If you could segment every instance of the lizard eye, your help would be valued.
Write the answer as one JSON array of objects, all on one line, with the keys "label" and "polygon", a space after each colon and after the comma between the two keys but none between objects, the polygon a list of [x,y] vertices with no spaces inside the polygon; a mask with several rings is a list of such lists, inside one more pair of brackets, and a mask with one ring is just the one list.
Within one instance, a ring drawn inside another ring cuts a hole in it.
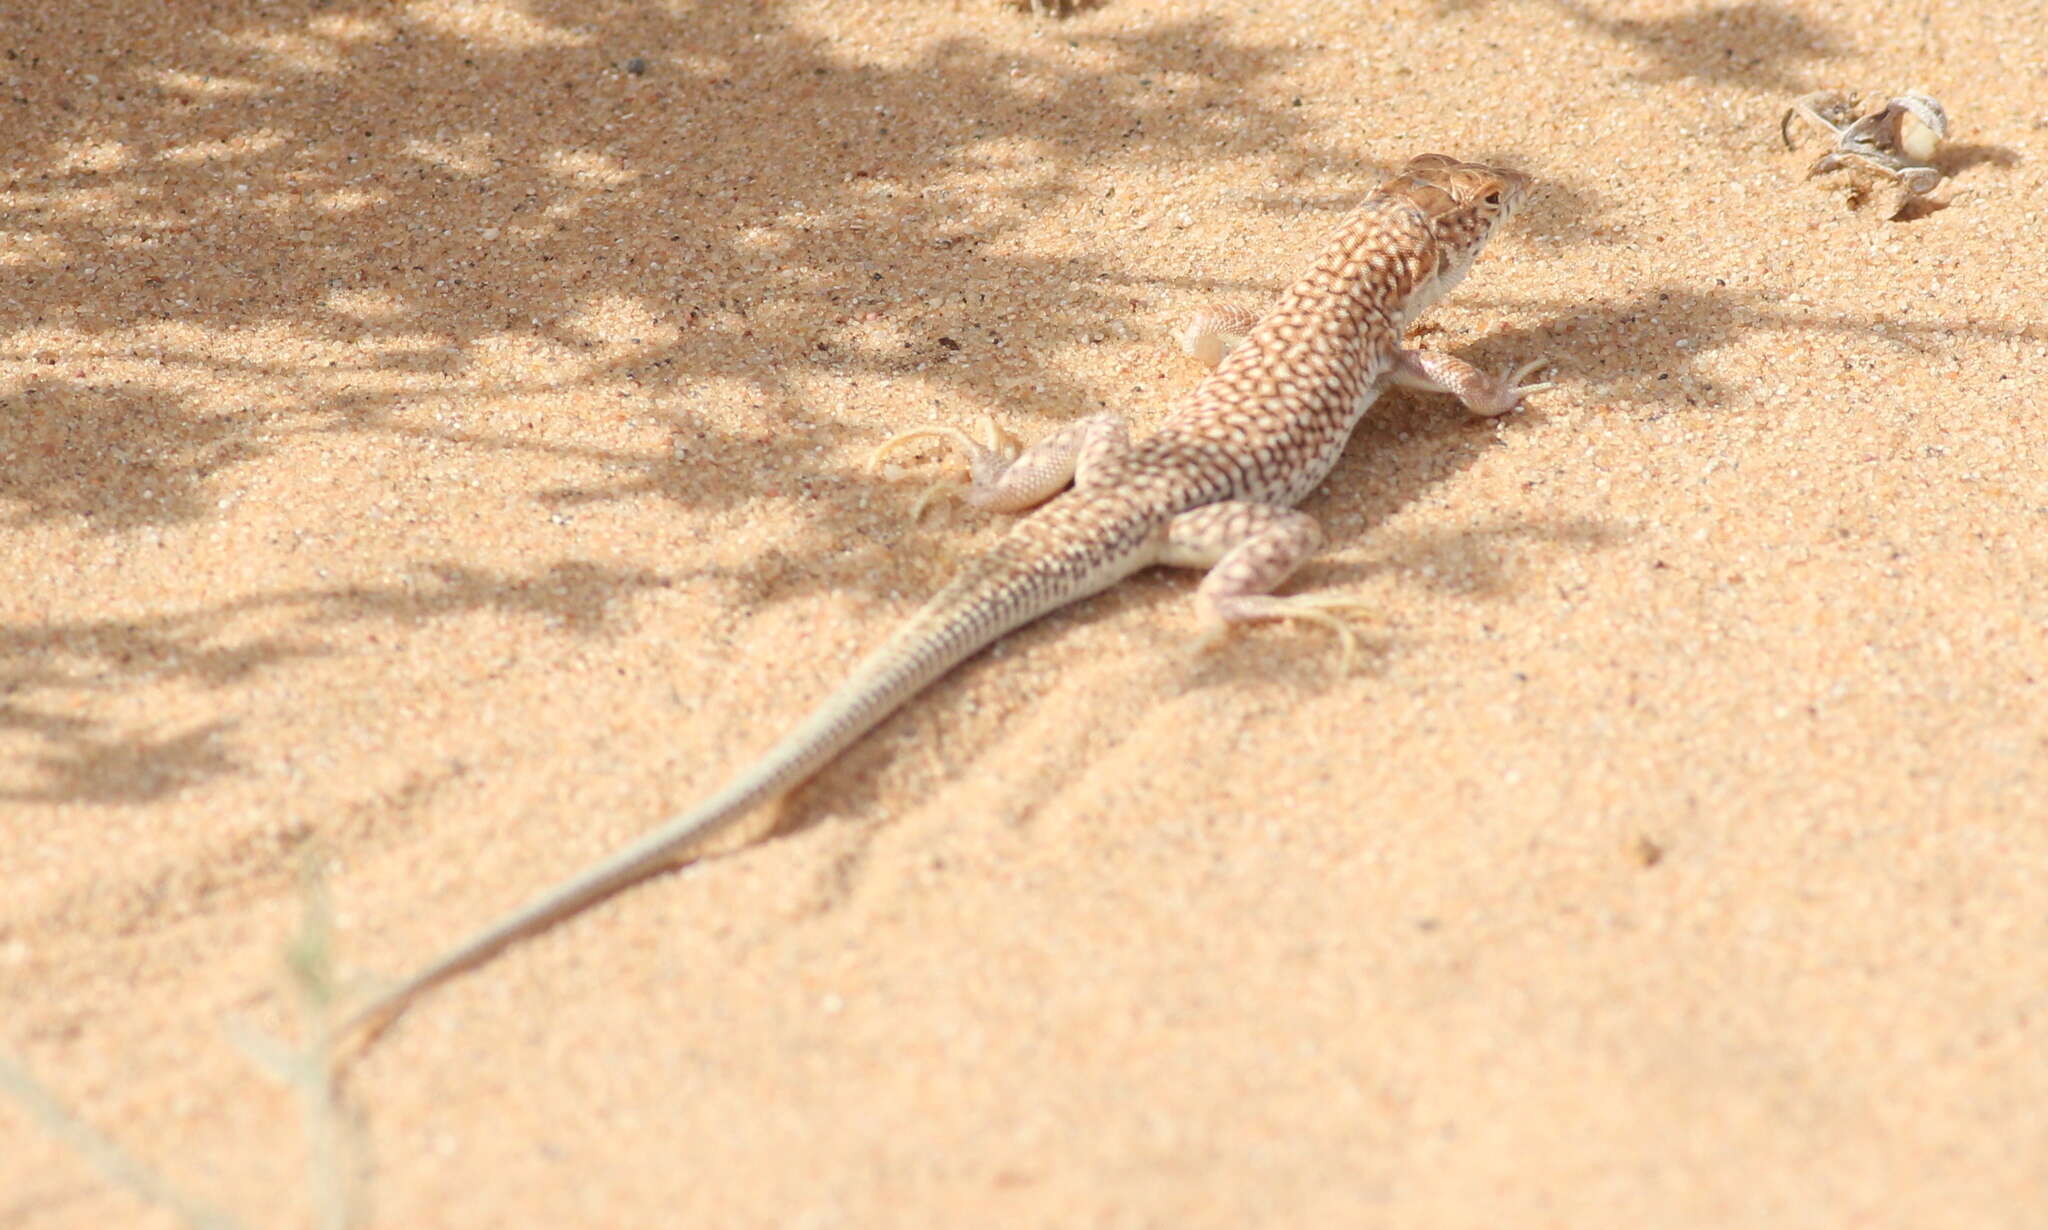
[{"label": "lizard eye", "polygon": [[1497,190],[1488,193],[1482,200],[1490,206],[1499,206],[1502,202],[1502,194]]}]

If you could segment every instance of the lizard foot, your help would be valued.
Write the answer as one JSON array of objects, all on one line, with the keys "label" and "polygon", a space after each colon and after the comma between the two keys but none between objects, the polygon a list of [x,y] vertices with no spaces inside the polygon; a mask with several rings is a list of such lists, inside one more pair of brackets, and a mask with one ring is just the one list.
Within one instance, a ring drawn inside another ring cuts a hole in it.
[{"label": "lizard foot", "polygon": [[1497,417],[1518,409],[1528,395],[1555,387],[1551,380],[1526,384],[1520,383],[1524,376],[1544,366],[1550,361],[1546,358],[1538,358],[1505,368],[1499,380],[1486,390],[1483,396],[1467,399],[1466,404],[1468,411],[1481,417]]},{"label": "lizard foot", "polygon": [[[984,475],[1000,474],[1017,456],[1019,444],[990,417],[984,416],[982,423],[982,439],[978,441],[952,426],[930,425],[899,433],[872,450],[867,463],[870,470],[878,468],[891,453],[910,445],[933,439],[946,441],[958,447],[966,457],[970,473],[979,483]],[[936,499],[970,489],[969,485],[954,479],[946,479],[929,486],[913,504],[912,519],[919,520]]]},{"label": "lizard foot", "polygon": [[999,469],[1015,457],[1019,450],[1018,442],[989,415],[982,418],[982,440],[976,441],[955,426],[929,425],[906,431],[888,439],[874,449],[868,460],[869,469],[877,467],[893,452],[905,446],[931,439],[943,439],[959,447],[968,461],[970,468],[989,467]]},{"label": "lizard foot", "polygon": [[1520,383],[1526,375],[1549,364],[1548,358],[1540,357],[1504,369],[1498,378],[1486,375],[1462,359],[1444,353],[1419,349],[1399,350],[1392,380],[1401,386],[1454,395],[1470,414],[1482,417],[1499,417],[1518,409],[1527,395],[1553,387],[1551,382]]},{"label": "lizard foot", "polygon": [[1523,377],[1548,365],[1550,361],[1545,357],[1539,357],[1505,369],[1500,383],[1512,408],[1518,406],[1523,398],[1530,394],[1554,388],[1556,382],[1547,380],[1526,384],[1520,383]]},{"label": "lizard foot", "polygon": [[1356,656],[1357,640],[1355,625],[1367,622],[1377,608],[1364,600],[1341,594],[1307,594],[1281,597],[1266,595],[1249,595],[1217,599],[1197,648],[1205,650],[1220,641],[1232,625],[1244,622],[1274,620],[1303,620],[1329,629],[1338,639],[1341,656],[1340,673],[1349,674]]}]

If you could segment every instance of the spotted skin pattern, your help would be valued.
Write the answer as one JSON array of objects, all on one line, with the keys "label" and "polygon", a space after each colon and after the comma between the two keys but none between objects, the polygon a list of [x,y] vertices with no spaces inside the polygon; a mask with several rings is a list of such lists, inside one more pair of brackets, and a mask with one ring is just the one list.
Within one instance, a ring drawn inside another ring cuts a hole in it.
[{"label": "spotted skin pattern", "polygon": [[1152,435],[1133,441],[1117,415],[1094,415],[1021,452],[991,424],[980,442],[952,427],[923,428],[888,441],[877,454],[931,436],[959,446],[969,462],[968,502],[993,511],[1032,511],[852,670],[847,681],[789,734],[720,790],[597,865],[541,894],[443,953],[351,1015],[342,1030],[386,1024],[421,992],[681,860],[703,840],[814,773],[927,685],[1012,630],[1154,564],[1209,569],[1197,593],[1212,630],[1249,620],[1304,619],[1329,625],[1350,646],[1346,599],[1314,595],[1279,597],[1272,592],[1323,543],[1316,521],[1292,507],[1325,479],[1363,414],[1390,383],[1452,393],[1477,415],[1505,414],[1544,384],[1517,384],[1529,363],[1497,380],[1452,357],[1402,347],[1409,323],[1461,281],[1491,234],[1521,204],[1527,182],[1513,171],[1426,154],[1412,160],[1349,214],[1310,269],[1263,316],[1228,308],[1197,318],[1182,345],[1215,367]]}]

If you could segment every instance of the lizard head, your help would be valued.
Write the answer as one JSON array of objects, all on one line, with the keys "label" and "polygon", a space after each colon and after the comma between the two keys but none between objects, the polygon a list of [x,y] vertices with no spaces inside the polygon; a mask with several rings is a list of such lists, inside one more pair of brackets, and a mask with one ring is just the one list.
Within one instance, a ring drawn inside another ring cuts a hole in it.
[{"label": "lizard head", "polygon": [[1406,314],[1410,320],[1461,282],[1492,233],[1519,209],[1528,194],[1528,179],[1513,170],[1426,153],[1408,160],[1397,177],[1381,186],[1379,194],[1407,202],[1422,213],[1436,243],[1436,265],[1426,284],[1417,288]]},{"label": "lizard head", "polygon": [[1528,178],[1508,169],[1480,163],[1462,161],[1440,154],[1423,154],[1409,160],[1395,179],[1382,186],[1383,193],[1407,199],[1432,219],[1440,242],[1459,247],[1459,233],[1475,232],[1481,240],[1496,225],[1510,217],[1527,197]]}]

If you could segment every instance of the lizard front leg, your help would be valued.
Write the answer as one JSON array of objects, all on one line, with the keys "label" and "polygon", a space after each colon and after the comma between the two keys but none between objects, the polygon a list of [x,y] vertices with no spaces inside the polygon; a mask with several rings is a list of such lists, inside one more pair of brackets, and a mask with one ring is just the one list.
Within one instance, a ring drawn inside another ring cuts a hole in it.
[{"label": "lizard front leg", "polygon": [[1223,501],[1178,514],[1168,524],[1157,562],[1169,566],[1209,569],[1197,592],[1211,627],[1205,643],[1237,623],[1264,620],[1303,619],[1328,627],[1338,636],[1347,667],[1355,650],[1355,636],[1347,615],[1367,610],[1366,603],[1340,595],[1275,596],[1272,592],[1324,544],[1322,532],[1312,516],[1284,506],[1243,501]]}]

